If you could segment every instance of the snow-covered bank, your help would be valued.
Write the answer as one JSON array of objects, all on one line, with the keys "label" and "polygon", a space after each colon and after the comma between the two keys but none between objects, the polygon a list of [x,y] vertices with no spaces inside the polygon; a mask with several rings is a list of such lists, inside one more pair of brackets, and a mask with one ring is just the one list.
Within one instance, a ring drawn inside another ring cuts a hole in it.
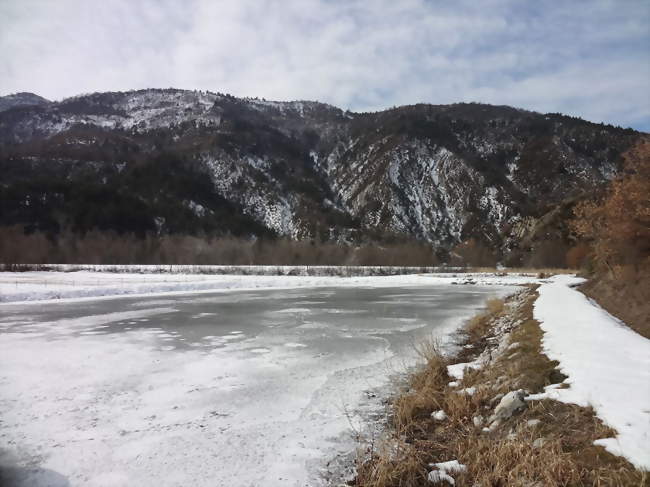
[{"label": "snow-covered bank", "polygon": [[546,397],[585,406],[592,406],[599,418],[618,432],[618,437],[598,440],[597,444],[601,445],[614,454],[624,456],[638,468],[650,471],[650,341],[628,328],[571,286],[580,283],[581,279],[568,276],[556,276],[549,282],[540,286],[539,295],[534,308],[534,317],[539,321],[544,332],[543,345],[545,353],[551,358],[560,362],[559,369],[569,377],[565,381],[570,387],[566,389],[548,388],[546,393],[535,397]]},{"label": "snow-covered bank", "polygon": [[122,273],[86,271],[68,272],[35,272],[0,272],[0,303],[107,297],[128,295],[132,296],[170,293],[209,292],[236,290],[335,286],[422,286],[454,284],[503,285],[517,285],[539,281],[534,276],[523,274],[498,275],[487,273],[468,273],[410,274],[387,276],[353,277],[317,276],[229,275],[142,273],[138,272]]},{"label": "snow-covered bank", "polygon": [[0,264],[0,271],[46,271],[69,272],[83,271],[121,273],[162,274],[198,274],[221,275],[251,275],[274,276],[371,276],[445,272],[463,272],[471,269],[461,267],[385,266],[324,265],[197,265],[175,264],[171,265],[151,264],[122,264],[118,265],[94,264]]}]

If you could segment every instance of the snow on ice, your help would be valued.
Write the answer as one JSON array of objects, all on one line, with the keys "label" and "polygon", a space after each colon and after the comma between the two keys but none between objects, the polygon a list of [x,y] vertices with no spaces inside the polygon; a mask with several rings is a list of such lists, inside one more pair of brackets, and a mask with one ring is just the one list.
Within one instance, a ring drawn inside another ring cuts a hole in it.
[{"label": "snow on ice", "polygon": [[[35,302],[5,302],[0,320],[0,435],[9,445],[27,485],[50,486],[52,477],[38,477],[43,472],[60,475],[72,485],[116,487],[126,485],[262,485],[315,486],[324,484],[321,473],[330,459],[353,454],[357,445],[351,423],[357,432],[366,428],[368,413],[380,415],[383,408],[381,394],[366,395],[364,391],[389,391],[389,376],[416,362],[417,355],[405,333],[432,333],[444,340],[483,305],[486,298],[514,292],[513,287],[450,286],[452,277],[416,276],[345,278],[270,276],[224,276],[84,272],[2,273],[4,299],[73,298],[40,304]],[[157,292],[171,285],[186,290],[199,286],[233,292],[207,295],[200,293],[132,299],[79,299],[95,289],[129,292]],[[405,326],[400,319],[383,320],[387,307],[418,314],[430,309],[425,299],[439,294],[444,289],[458,300],[456,305],[440,300],[440,311],[410,332],[399,331]],[[360,303],[346,299],[353,285],[356,293],[370,293],[375,299],[365,303],[367,314],[329,312],[337,306],[356,311]],[[340,297],[336,303],[327,297],[337,291]],[[401,286],[412,286],[402,294],[394,294]],[[257,305],[260,314],[250,314]]]},{"label": "snow on ice", "polygon": [[[111,266],[86,266],[89,270],[71,272],[0,272],[0,303],[25,301],[91,298],[130,295],[136,296],[153,294],[209,292],[234,290],[334,286],[366,286],[373,287],[406,286],[424,286],[450,284],[463,284],[469,281],[477,285],[518,285],[539,281],[533,275],[511,274],[504,276],[489,274],[411,274],[391,276],[345,277],[323,276],[232,275],[198,274],[168,274],[153,270],[158,266],[128,266],[133,272],[104,272]],[[62,271],[66,270],[66,266],[59,266]],[[262,272],[264,266],[259,266]]]}]

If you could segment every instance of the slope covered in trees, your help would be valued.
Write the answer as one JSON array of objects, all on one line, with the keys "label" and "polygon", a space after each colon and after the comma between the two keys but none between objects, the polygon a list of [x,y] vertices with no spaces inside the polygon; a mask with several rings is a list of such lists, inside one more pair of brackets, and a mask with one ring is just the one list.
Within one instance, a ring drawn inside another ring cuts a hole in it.
[{"label": "slope covered in trees", "polygon": [[154,89],[84,95],[53,103],[22,94],[19,101],[3,99],[8,108],[0,113],[0,227],[17,227],[29,235],[41,235],[56,249],[64,242],[102,233],[102,238],[163,240],[172,237],[191,237],[206,242],[226,238],[302,241],[316,247],[329,245],[389,247],[396,242],[420,242],[435,250],[436,256],[482,266],[499,261],[512,265],[564,265],[566,251],[576,252],[566,222],[574,204],[606,184],[622,169],[622,155],[641,135],[633,130],[592,123],[559,114],[541,114],[509,107],[471,104],[405,106],[375,113],[354,113],[316,102],[273,102],[208,92]]}]

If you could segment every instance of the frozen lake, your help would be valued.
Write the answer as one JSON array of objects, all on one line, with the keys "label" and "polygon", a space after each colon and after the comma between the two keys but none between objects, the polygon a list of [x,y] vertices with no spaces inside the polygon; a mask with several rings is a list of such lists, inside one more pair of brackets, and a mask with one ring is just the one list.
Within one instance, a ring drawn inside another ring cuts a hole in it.
[{"label": "frozen lake", "polygon": [[354,449],[351,424],[358,428],[368,413],[379,408],[382,397],[390,392],[389,377],[415,362],[414,343],[432,336],[444,339],[490,298],[512,293],[513,286],[440,285],[409,287],[326,287],[123,298],[48,304],[9,304],[0,306],[0,463],[5,482],[22,486],[188,486],[312,486],[324,484],[329,461]]}]

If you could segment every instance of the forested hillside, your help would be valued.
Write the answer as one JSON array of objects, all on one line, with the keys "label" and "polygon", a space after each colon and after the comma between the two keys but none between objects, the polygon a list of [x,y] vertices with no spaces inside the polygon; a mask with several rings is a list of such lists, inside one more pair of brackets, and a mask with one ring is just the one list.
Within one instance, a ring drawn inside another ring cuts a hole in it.
[{"label": "forested hillside", "polygon": [[[128,92],[96,93],[53,102],[25,93],[0,98],[0,226],[4,227],[1,260],[38,261],[85,261],[199,260],[224,263],[256,260],[215,250],[216,241],[237,239],[244,248],[255,241],[284,242],[284,255],[298,252],[291,247],[309,245],[312,250],[282,259],[295,263],[360,262],[354,249],[361,246],[380,254],[393,245],[427,246],[425,264],[440,259],[488,266],[500,260],[511,265],[565,265],[577,246],[567,224],[576,203],[607,185],[622,169],[622,156],[641,135],[632,130],[588,122],[558,114],[541,114],[509,107],[472,104],[406,106],[375,113],[354,113],[316,102],[273,102],[208,92],[152,89]],[[20,247],[7,243],[7,238],[24,240]],[[349,249],[338,254],[328,244]],[[114,248],[110,256],[102,248]]]}]

